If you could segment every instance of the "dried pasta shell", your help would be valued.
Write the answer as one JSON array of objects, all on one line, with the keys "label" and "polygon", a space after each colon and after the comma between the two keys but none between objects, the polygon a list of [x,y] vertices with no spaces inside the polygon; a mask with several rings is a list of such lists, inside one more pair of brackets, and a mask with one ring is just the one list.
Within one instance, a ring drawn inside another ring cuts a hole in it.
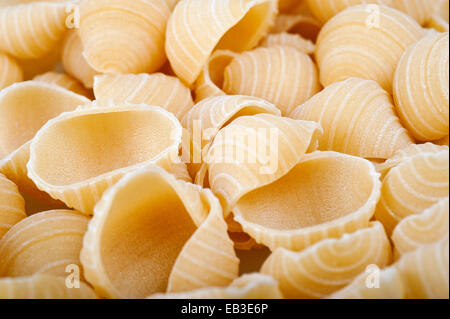
[{"label": "dried pasta shell", "polygon": [[238,199],[248,192],[261,186],[272,182],[284,175],[295,166],[302,156],[308,151],[316,150],[318,137],[321,133],[320,125],[314,122],[298,121],[269,114],[256,114],[258,115],[240,117],[224,128],[217,134],[207,154],[205,161],[208,165],[209,181],[212,191],[221,201],[223,205],[225,216],[227,216]]},{"label": "dried pasta shell", "polygon": [[315,42],[322,26],[320,22],[311,15],[302,13],[303,14],[298,14],[288,15],[282,14],[278,15],[273,28],[271,31],[273,33],[288,32],[292,34],[297,34],[304,38]]},{"label": "dried pasta shell", "polygon": [[237,57],[225,68],[223,88],[224,92],[231,94],[241,94],[260,97],[265,99],[274,104],[281,109],[283,115],[289,114],[295,106],[305,102],[315,94],[319,92],[321,88],[318,77],[318,73],[313,61],[308,55],[290,47],[279,47],[259,48],[242,54]]},{"label": "dried pasta shell", "polygon": [[407,132],[401,125],[395,114],[392,100],[388,93],[381,88],[376,82],[354,78],[350,78],[344,81],[333,84],[329,86],[302,105],[298,106],[290,115],[292,118],[319,122],[325,130],[319,143],[319,150],[330,150],[373,159],[386,159],[392,157],[396,150],[404,148],[413,142]]},{"label": "dried pasta shell", "polygon": [[397,111],[404,125],[417,140],[422,141],[428,141],[437,140],[449,135],[449,33],[438,33],[436,34],[427,36],[413,45],[405,51],[400,61],[395,74],[394,85],[394,97]]},{"label": "dried pasta shell", "polygon": [[92,289],[87,284],[80,282],[80,288],[68,288],[66,282],[66,278],[42,274],[38,274],[30,277],[12,278],[4,278],[0,279],[0,299],[96,299],[98,298]]},{"label": "dried pasta shell", "polygon": [[392,80],[398,63],[403,53],[409,46],[423,37],[424,33],[420,25],[411,18],[399,11],[385,6],[373,5],[369,11],[366,5],[359,5],[344,10],[326,23],[319,34],[316,45],[316,58],[320,71],[320,80],[324,86],[353,77],[375,80],[388,92],[392,93]]},{"label": "dried pasta shell", "polygon": [[26,217],[25,208],[25,203],[23,198],[20,194],[16,185],[5,177],[4,175],[0,173],[0,240],[7,233],[10,228],[20,221]]},{"label": "dried pasta shell", "polygon": [[440,32],[448,32],[449,30],[449,0],[438,0],[436,7],[435,5],[435,10],[431,18],[428,22],[426,26],[430,28],[432,28]]},{"label": "dried pasta shell", "polygon": [[94,92],[97,100],[106,100],[111,99],[118,103],[126,102],[127,103],[155,105],[161,107],[174,114],[179,120],[194,106],[190,90],[182,84],[178,78],[164,75],[160,72],[155,74],[140,74],[136,75],[132,74],[110,75],[106,75],[96,76],[94,82]]},{"label": "dried pasta shell", "polygon": [[83,44],[83,54],[90,66],[95,70],[102,73],[132,73],[153,72],[159,69],[167,59],[164,53],[164,34],[167,21],[170,15],[170,9],[165,0],[90,0],[81,2],[80,8],[81,22],[78,32]]},{"label": "dried pasta shell", "polygon": [[244,275],[236,279],[227,287],[212,287],[194,290],[189,292],[179,293],[155,294],[148,297],[150,299],[282,299],[283,297],[278,287],[278,283],[272,278],[268,276],[256,273]]},{"label": "dried pasta shell", "polygon": [[114,184],[126,173],[153,163],[159,164],[166,167],[172,158],[177,158],[181,139],[182,128],[175,116],[159,107],[151,107],[147,105],[138,105],[124,104],[114,107],[95,107],[95,103],[91,105],[75,112],[66,113],[48,122],[38,133],[31,143],[30,152],[30,160],[27,165],[29,177],[34,181],[38,188],[48,193],[54,198],[62,201],[69,207],[74,208],[84,213],[89,214],[106,189]]},{"label": "dried pasta shell", "polygon": [[12,84],[23,80],[23,72],[19,64],[13,59],[4,53],[0,52],[0,90],[11,85]]},{"label": "dried pasta shell", "polygon": [[69,30],[66,35],[64,39],[62,52],[61,56],[62,62],[64,69],[67,73],[80,81],[87,88],[92,88],[93,86],[94,76],[98,74],[88,63],[83,55],[83,45],[81,39],[80,39],[76,30]]},{"label": "dried pasta shell", "polygon": [[[213,286],[227,286],[238,274],[238,260],[234,252],[232,241],[228,238],[220,204],[210,191],[188,183],[177,180],[162,169],[155,166],[130,173],[106,192],[102,199],[95,208],[94,216],[85,237],[81,257],[87,279],[95,288],[101,296],[120,298],[135,298],[144,297],[157,292],[178,292]],[[144,187],[147,192],[135,192]],[[123,229],[134,236],[125,235]]]},{"label": "dried pasta shell", "polygon": [[444,198],[448,197],[449,191],[449,150],[436,153],[426,153],[415,156],[395,167],[391,169],[384,179],[382,187],[380,202],[378,204],[375,215],[376,219],[383,223],[388,233],[391,234],[396,225],[404,218],[408,216],[421,213],[426,209],[432,206]]},{"label": "dried pasta shell", "polygon": [[82,246],[83,238],[88,226],[89,218],[75,211],[63,210],[57,210],[39,213],[26,218],[14,225],[0,241],[0,258],[2,262],[0,265],[0,277],[21,277],[44,273],[59,276],[67,276],[66,267],[74,265],[80,267],[79,255]]},{"label": "dried pasta shell", "polygon": [[392,238],[397,256],[403,254],[414,250],[424,245],[439,241],[449,237],[449,199],[448,197],[440,201],[423,212],[417,215],[412,215],[401,220],[394,230]]},{"label": "dried pasta shell", "polygon": [[48,72],[37,76],[32,80],[39,82],[42,82],[56,85],[62,87],[80,95],[82,95],[88,98],[91,98],[91,93],[75,80],[68,75],[63,73],[52,72]]},{"label": "dried pasta shell", "polygon": [[263,264],[260,272],[271,276],[279,282],[281,291],[286,298],[323,298],[344,287],[365,270],[367,266],[373,264],[383,267],[389,263],[391,258],[391,249],[389,241],[381,223],[374,222],[367,228],[362,229],[337,239],[326,239],[300,252],[295,252],[282,248],[276,249]]},{"label": "dried pasta shell", "polygon": [[246,51],[255,47],[264,36],[273,23],[277,10],[277,1],[269,0],[230,0],[214,1],[192,0],[183,0],[178,3],[169,20],[166,35],[166,53],[174,71],[181,80],[190,87],[200,74],[209,57],[215,49],[223,49],[238,52]]},{"label": "dried pasta shell", "polygon": [[286,46],[294,48],[305,54],[310,54],[314,53],[315,49],[315,44],[311,40],[303,39],[300,35],[283,32],[281,33],[277,33],[269,34],[260,44],[260,46],[265,47],[282,46]]},{"label": "dried pasta shell", "polygon": [[[66,4],[60,3],[34,2],[34,3],[0,7],[0,50],[20,59],[36,59],[44,56],[52,50],[63,36],[65,31],[66,11]],[[25,21],[19,25],[18,21]]]},{"label": "dried pasta shell", "polygon": [[241,197],[233,208],[235,219],[252,238],[273,250],[279,247],[283,247],[292,250],[301,250],[323,239],[330,237],[334,238],[367,226],[374,213],[376,205],[380,195],[381,184],[378,179],[379,175],[369,161],[348,155],[332,152],[315,152],[303,156],[289,172],[272,183],[253,190]]},{"label": "dried pasta shell", "polygon": [[406,297],[412,299],[449,299],[449,240],[447,239],[438,243],[424,246],[410,253],[404,255],[395,265],[400,272],[406,289]]}]

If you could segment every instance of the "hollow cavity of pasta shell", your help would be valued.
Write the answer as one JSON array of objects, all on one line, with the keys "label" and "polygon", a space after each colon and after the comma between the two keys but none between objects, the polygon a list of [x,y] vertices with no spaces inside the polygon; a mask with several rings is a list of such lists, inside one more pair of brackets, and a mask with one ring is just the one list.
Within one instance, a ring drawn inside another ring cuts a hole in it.
[{"label": "hollow cavity of pasta shell", "polygon": [[[210,192],[192,184],[179,181],[159,167],[154,166],[131,173],[107,191],[95,209],[94,215],[85,238],[81,256],[86,278],[102,296],[118,298],[139,298],[160,292],[179,292],[214,286],[227,286],[238,274],[238,261],[233,249],[233,244],[227,235],[226,226],[218,200]],[[147,191],[141,192],[144,187]]]},{"label": "hollow cavity of pasta shell", "polygon": [[96,107],[94,103],[74,112],[68,112],[48,122],[38,133],[31,143],[29,164],[27,164],[29,177],[34,181],[39,188],[67,205],[84,213],[89,214],[106,189],[114,184],[126,173],[141,167],[154,163],[167,167],[173,160],[178,159],[178,149],[181,142],[181,126],[175,116],[159,107],[144,105],[121,104],[114,107]]},{"label": "hollow cavity of pasta shell", "polygon": [[67,210],[56,210],[36,214],[26,218],[14,225],[0,241],[0,255],[2,262],[0,265],[0,277],[22,277],[37,274],[49,274],[63,277],[67,276],[67,267],[76,267],[78,270],[79,279],[83,280],[79,257],[84,235],[88,226],[89,218],[78,212]]},{"label": "hollow cavity of pasta shell", "polygon": [[261,268],[262,273],[272,276],[279,282],[281,291],[286,298],[321,298],[326,297],[349,284],[354,278],[366,270],[369,265],[385,266],[390,262],[391,254],[391,246],[381,223],[376,222],[351,234],[344,234],[341,238],[323,240],[300,252],[295,252],[282,248],[278,248],[270,255]]},{"label": "hollow cavity of pasta shell", "polygon": [[[277,1],[269,0],[247,0],[243,1],[237,0],[209,1],[195,0],[181,0],[175,8],[169,20],[166,35],[166,53],[173,69],[179,78],[190,87],[198,77],[208,58],[215,49],[226,49],[238,52],[246,51],[255,47],[264,36],[273,23],[277,10]],[[222,19],[218,19],[219,15]]]},{"label": "hollow cavity of pasta shell", "polygon": [[25,204],[24,200],[19,191],[16,185],[11,181],[7,179],[4,175],[0,173],[0,240],[6,233],[10,228],[20,221],[26,217],[25,208]]}]

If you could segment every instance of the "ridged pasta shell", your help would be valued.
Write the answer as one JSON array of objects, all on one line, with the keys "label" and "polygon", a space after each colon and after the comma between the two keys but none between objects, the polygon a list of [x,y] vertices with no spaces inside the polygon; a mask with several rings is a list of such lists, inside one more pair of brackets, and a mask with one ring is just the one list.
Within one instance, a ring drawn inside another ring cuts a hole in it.
[{"label": "ridged pasta shell", "polygon": [[277,1],[271,0],[228,0],[214,1],[192,0],[180,0],[169,20],[166,35],[166,53],[173,69],[180,79],[189,86],[193,84],[200,74],[209,57],[215,49],[226,49],[238,52],[246,51],[255,47],[264,36],[273,23],[277,10]]},{"label": "ridged pasta shell", "polygon": [[63,73],[53,72],[49,72],[36,76],[33,80],[38,82],[42,82],[59,86],[78,94],[90,98],[92,97],[92,94],[79,83],[68,75]]},{"label": "ridged pasta shell", "polygon": [[[188,183],[179,181],[159,167],[150,167],[129,174],[107,191],[96,207],[85,238],[81,256],[86,278],[94,286],[101,296],[117,298],[135,298],[144,297],[157,292],[178,292],[213,286],[227,286],[238,274],[238,260],[234,253],[232,241],[228,238],[220,204],[210,191]],[[135,192],[144,187],[147,192]],[[134,236],[128,236],[123,229]]]},{"label": "ridged pasta shell", "polygon": [[19,64],[15,60],[4,53],[0,52],[0,90],[11,85],[12,84],[23,80],[23,72]]},{"label": "ridged pasta shell", "polygon": [[67,276],[66,268],[73,265],[81,268],[79,257],[84,235],[87,229],[89,221],[88,217],[74,211],[64,210],[56,210],[39,213],[26,218],[14,225],[0,241],[0,258],[2,262],[0,265],[0,277],[21,277],[44,273],[63,277]]},{"label": "ridged pasta shell", "polygon": [[300,252],[295,252],[282,248],[276,249],[263,264],[260,272],[271,276],[279,282],[281,291],[286,298],[323,298],[344,287],[365,270],[368,265],[374,264],[384,268],[391,260],[391,246],[381,223],[373,222],[368,228],[364,228],[350,234],[346,234],[337,239],[326,239]]},{"label": "ridged pasta shell", "polygon": [[300,13],[302,14],[282,14],[278,15],[273,28],[271,31],[273,33],[288,32],[293,34],[297,34],[304,38],[315,42],[322,26],[323,25],[310,14]]},{"label": "ridged pasta shell", "polygon": [[226,217],[239,198],[250,191],[274,181],[284,175],[297,164],[300,159],[306,152],[315,150],[317,146],[317,140],[321,132],[320,125],[314,122],[299,121],[268,114],[257,114],[257,115],[239,117],[217,133],[204,161],[208,163],[209,181],[212,191],[222,202]]},{"label": "ridged pasta shell", "polygon": [[415,156],[395,167],[391,169],[384,179],[382,187],[380,202],[378,204],[375,215],[376,219],[383,223],[388,233],[391,234],[396,225],[404,218],[408,216],[421,213],[426,209],[432,206],[442,199],[448,197],[449,191],[449,150],[436,153],[426,153]]},{"label": "ridged pasta shell", "polygon": [[392,100],[388,93],[384,90],[374,81],[352,78],[333,84],[329,86],[302,105],[298,106],[290,115],[292,118],[319,122],[325,130],[319,143],[319,150],[331,150],[357,156],[374,159],[386,159],[392,157],[395,151],[404,148],[413,142],[406,130],[401,125],[395,114]]},{"label": "ridged pasta shell", "polygon": [[66,4],[60,3],[36,2],[34,3],[24,4],[13,6],[8,6],[0,7],[0,50],[20,59],[34,59],[42,57],[52,50],[63,36],[65,31],[66,13]]},{"label": "ridged pasta shell", "polygon": [[283,32],[281,33],[277,33],[269,34],[260,44],[260,46],[265,47],[282,46],[286,46],[294,48],[305,54],[310,54],[314,53],[315,49],[315,44],[311,40],[303,39],[300,35]]},{"label": "ridged pasta shell", "polygon": [[414,251],[403,256],[396,265],[402,276],[406,290],[407,298],[416,299],[449,299],[449,240],[447,239],[435,244],[424,246]]},{"label": "ridged pasta shell", "polygon": [[17,186],[0,173],[0,240],[10,228],[20,221],[26,217],[25,208],[25,203],[23,198],[19,192]]},{"label": "ridged pasta shell", "polygon": [[193,107],[194,103],[189,88],[185,87],[179,79],[175,77],[167,76],[161,73],[154,74],[140,74],[136,75],[132,74],[110,75],[106,75],[96,76],[94,82],[94,93],[97,100],[106,100],[111,99],[117,103],[127,102],[127,103],[155,105],[162,107],[173,114],[180,120]]},{"label": "ridged pasta shell", "polygon": [[64,39],[62,52],[61,57],[62,62],[64,69],[67,73],[80,81],[87,88],[93,88],[94,76],[98,74],[87,62],[83,54],[83,45],[81,40],[76,30],[69,30],[66,34]]},{"label": "ridged pasta shell", "polygon": [[401,220],[394,230],[392,238],[397,256],[403,254],[414,250],[424,245],[439,241],[449,237],[449,197],[440,201],[434,205],[417,215],[412,215]]},{"label": "ridged pasta shell", "polygon": [[189,292],[181,293],[155,294],[148,297],[150,299],[282,299],[283,297],[278,287],[278,283],[272,278],[268,276],[256,273],[244,275],[236,279],[227,287],[212,287],[194,290]]},{"label": "ridged pasta shell", "polygon": [[78,32],[83,44],[83,54],[90,66],[95,70],[102,73],[132,73],[153,72],[159,69],[167,59],[164,53],[164,34],[170,13],[170,9],[165,0],[83,0],[80,5],[81,24]]},{"label": "ridged pasta shell", "polygon": [[289,172],[275,181],[252,191],[241,197],[233,208],[235,219],[252,238],[273,250],[279,247],[283,247],[292,250],[301,250],[323,239],[330,237],[334,238],[367,226],[374,213],[376,205],[380,195],[381,184],[378,179],[379,175],[369,161],[348,155],[332,152],[315,152],[303,156]]},{"label": "ridged pasta shell", "polygon": [[440,32],[448,32],[449,30],[449,0],[438,0],[436,6],[435,4],[435,9],[433,14],[431,18],[428,22],[426,26],[430,28],[432,28]]},{"label": "ridged pasta shell", "polygon": [[106,189],[114,184],[126,173],[151,164],[155,163],[167,168],[172,158],[177,158],[181,139],[182,128],[175,116],[159,107],[152,107],[144,104],[140,105],[123,104],[115,107],[96,107],[92,103],[90,107],[86,107],[75,112],[66,113],[48,122],[37,134],[31,143],[30,152],[30,160],[27,165],[29,177],[34,181],[38,188],[48,193],[54,198],[62,201],[69,207],[74,208],[84,213],[89,214]]},{"label": "ridged pasta shell", "polygon": [[318,73],[315,64],[309,56],[293,48],[276,46],[277,47],[260,48],[247,52],[243,53],[231,61],[224,71],[223,91],[229,94],[241,94],[263,98],[274,104],[281,110],[283,115],[289,114],[295,106],[305,102],[315,94],[321,90],[321,86],[319,82]]},{"label": "ridged pasta shell", "polygon": [[449,32],[426,36],[405,51],[400,61],[395,74],[394,83],[394,97],[397,111],[404,125],[417,140],[422,141],[428,141],[437,140],[449,135]]},{"label": "ridged pasta shell", "polygon": [[87,284],[80,282],[80,288],[68,288],[66,282],[66,278],[62,277],[53,276],[42,274],[29,277],[13,278],[4,278],[0,279],[0,299],[96,299],[98,298],[92,289]]},{"label": "ridged pasta shell", "polygon": [[326,23],[320,32],[316,45],[316,58],[320,71],[320,80],[324,86],[353,77],[358,77],[377,81],[387,92],[392,93],[392,80],[398,63],[403,53],[409,46],[423,37],[424,32],[420,25],[411,18],[400,11],[383,6],[374,5],[370,11],[366,5],[359,5],[342,11]]}]

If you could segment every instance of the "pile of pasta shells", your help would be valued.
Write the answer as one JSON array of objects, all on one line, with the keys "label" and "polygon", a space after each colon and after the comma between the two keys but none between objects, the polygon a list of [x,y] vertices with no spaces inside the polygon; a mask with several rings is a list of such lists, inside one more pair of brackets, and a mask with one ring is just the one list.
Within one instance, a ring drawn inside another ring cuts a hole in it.
[{"label": "pile of pasta shells", "polygon": [[[66,1],[0,0],[0,298],[343,298],[449,298],[449,0],[96,0]],[[223,150],[244,156],[228,162]]]}]

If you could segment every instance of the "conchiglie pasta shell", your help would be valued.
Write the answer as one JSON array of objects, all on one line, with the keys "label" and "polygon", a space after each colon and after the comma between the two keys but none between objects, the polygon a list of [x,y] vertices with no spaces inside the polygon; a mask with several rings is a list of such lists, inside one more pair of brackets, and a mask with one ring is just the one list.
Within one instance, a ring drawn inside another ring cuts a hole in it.
[{"label": "conchiglie pasta shell", "polygon": [[19,192],[17,187],[14,183],[7,179],[4,175],[0,174],[0,240],[7,233],[10,228],[20,221],[26,217],[25,208],[25,203],[23,198]]},{"label": "conchiglie pasta shell", "polygon": [[447,239],[438,243],[424,246],[410,253],[404,255],[395,265],[400,272],[406,289],[406,297],[412,299],[449,299],[449,240]]},{"label": "conchiglie pasta shell", "polygon": [[440,201],[428,209],[417,215],[412,215],[405,218],[398,224],[394,230],[392,238],[397,256],[414,250],[424,245],[434,243],[449,237],[449,199],[447,198]]},{"label": "conchiglie pasta shell", "polygon": [[318,77],[318,73],[313,61],[308,55],[290,47],[278,47],[259,48],[249,52],[246,52],[237,57],[225,68],[223,90],[229,94],[241,94],[260,97],[265,99],[274,104],[281,109],[283,115],[289,114],[295,106],[305,102],[312,96],[320,91],[321,87]]},{"label": "conchiglie pasta shell", "polygon": [[66,34],[64,39],[62,52],[61,57],[62,62],[64,70],[70,75],[77,79],[87,88],[92,88],[93,86],[94,76],[99,73],[93,69],[87,62],[83,54],[83,45],[81,40],[76,30],[69,30]]},{"label": "conchiglie pasta shell", "polygon": [[[185,182],[178,181],[159,167],[150,167],[129,174],[106,192],[102,199],[95,208],[94,216],[85,237],[81,257],[87,279],[102,296],[118,298],[135,298],[144,297],[157,292],[176,292],[214,286],[227,286],[238,274],[238,260],[234,253],[232,241],[228,238],[220,204],[210,191]],[[132,237],[125,234],[122,229],[127,229]],[[148,191],[144,192],[135,191],[144,188]]]},{"label": "conchiglie pasta shell", "polygon": [[48,193],[54,198],[62,201],[69,207],[74,208],[84,213],[89,214],[106,189],[114,184],[126,173],[153,163],[159,164],[167,168],[171,160],[178,158],[178,149],[180,145],[182,128],[175,116],[159,107],[152,107],[144,104],[140,105],[123,104],[113,107],[96,107],[93,103],[90,107],[86,107],[75,112],[66,113],[48,122],[38,133],[31,143],[30,152],[30,160],[27,165],[29,177],[34,181],[38,188]]},{"label": "conchiglie pasta shell", "polygon": [[0,90],[14,83],[19,82],[23,80],[23,72],[16,60],[1,52],[0,53]]},{"label": "conchiglie pasta shell", "polygon": [[182,84],[178,78],[165,75],[161,73],[151,74],[152,75],[144,74],[133,75],[135,74],[107,75],[96,76],[94,82],[94,93],[97,100],[106,100],[111,99],[117,103],[122,103],[122,102],[138,104],[145,104],[159,106],[174,114],[179,120],[194,106],[190,90]]},{"label": "conchiglie pasta shell", "polygon": [[302,105],[298,106],[290,115],[292,118],[319,122],[324,129],[319,145],[319,150],[331,150],[357,156],[374,159],[386,159],[392,157],[396,150],[404,148],[413,142],[405,129],[401,125],[395,114],[392,100],[388,93],[381,88],[376,82],[354,78],[352,78],[331,85]]},{"label": "conchiglie pasta shell", "polygon": [[284,175],[297,164],[300,159],[306,152],[315,150],[317,146],[317,140],[321,132],[320,125],[314,122],[297,121],[268,114],[257,114],[259,115],[239,117],[220,131],[215,138],[204,161],[208,163],[209,181],[211,188],[215,195],[219,197],[224,207],[224,211],[226,216],[240,197],[252,190],[272,182]]},{"label": "conchiglie pasta shell", "polygon": [[410,159],[391,169],[384,179],[382,187],[380,202],[378,204],[375,215],[376,219],[383,223],[388,233],[391,234],[396,225],[404,218],[408,216],[421,213],[441,200],[449,196],[449,150],[436,153],[426,153],[415,156]]},{"label": "conchiglie pasta shell", "polygon": [[11,6],[0,7],[0,50],[20,59],[34,59],[42,57],[51,51],[57,44],[64,34],[65,30],[66,12],[65,13],[66,5],[62,3],[35,2],[34,3]]},{"label": "conchiglie pasta shell", "polygon": [[78,94],[90,98],[92,94],[79,83],[68,75],[63,73],[52,72],[48,72],[37,76],[32,80],[39,82],[42,82],[59,86]]},{"label": "conchiglie pasta shell", "polygon": [[281,33],[277,33],[269,34],[260,44],[260,46],[265,47],[282,46],[286,46],[294,48],[305,54],[310,54],[314,53],[315,49],[315,45],[311,40],[307,40],[296,34],[287,33],[283,32]]},{"label": "conchiglie pasta shell", "polygon": [[427,27],[432,28],[440,32],[448,32],[449,30],[449,0],[438,0],[436,5],[435,6],[435,10],[431,18],[427,23]]},{"label": "conchiglie pasta shell", "polygon": [[240,52],[251,49],[259,43],[273,23],[277,10],[277,1],[269,0],[230,0],[214,1],[192,0],[183,0],[179,2],[169,20],[166,35],[166,52],[172,67],[179,78],[189,86],[193,84],[201,72],[209,57],[215,49],[225,49]]},{"label": "conchiglie pasta shell", "polygon": [[311,15],[307,13],[302,13],[300,14],[282,14],[278,15],[273,28],[271,31],[273,33],[288,32],[292,34],[297,34],[304,38],[315,42],[322,26],[320,22]]},{"label": "conchiglie pasta shell", "polygon": [[227,287],[212,287],[200,289],[182,293],[155,294],[148,297],[150,299],[282,299],[283,297],[278,287],[278,283],[273,278],[260,274],[254,273],[244,275],[236,279]]},{"label": "conchiglie pasta shell", "polygon": [[384,268],[390,261],[391,255],[390,244],[382,225],[376,221],[368,227],[336,239],[326,239],[300,252],[294,252],[281,248],[274,251],[265,262],[261,268],[261,272],[271,276],[279,282],[281,291],[286,298],[323,298],[344,287],[365,270],[368,265],[374,264]]},{"label": "conchiglie pasta shell", "polygon": [[12,227],[8,232],[0,241],[0,257],[2,261],[0,268],[0,277],[21,277],[44,273],[63,277],[67,276],[66,267],[74,265],[80,267],[79,255],[82,246],[83,238],[88,226],[89,218],[75,211],[63,210],[55,210],[36,214],[26,218]]},{"label": "conchiglie pasta shell", "polygon": [[279,247],[283,247],[292,250],[301,250],[323,239],[331,237],[335,238],[348,233],[367,226],[374,213],[376,205],[380,195],[380,187],[379,176],[370,162],[360,158],[333,152],[315,152],[303,156],[291,170],[283,176],[270,184],[265,185],[250,192],[241,197],[233,208],[235,219],[252,238],[273,250]]},{"label": "conchiglie pasta shell", "polygon": [[66,282],[66,278],[42,274],[29,277],[13,278],[6,278],[0,279],[0,299],[96,299],[98,298],[92,289],[86,284],[80,281],[80,288],[68,288]]},{"label": "conchiglie pasta shell", "polygon": [[394,82],[394,97],[398,113],[404,125],[417,140],[422,141],[429,141],[441,139],[449,134],[449,33],[438,33],[436,34],[427,36],[413,45],[403,54],[396,71]]},{"label": "conchiglie pasta shell", "polygon": [[324,86],[353,77],[358,77],[377,81],[387,92],[392,93],[392,80],[398,63],[403,53],[409,46],[423,37],[424,33],[420,25],[411,18],[400,11],[383,6],[373,5],[369,11],[367,5],[359,5],[342,11],[324,25],[318,37],[316,45],[316,58],[320,71],[320,80]]}]

